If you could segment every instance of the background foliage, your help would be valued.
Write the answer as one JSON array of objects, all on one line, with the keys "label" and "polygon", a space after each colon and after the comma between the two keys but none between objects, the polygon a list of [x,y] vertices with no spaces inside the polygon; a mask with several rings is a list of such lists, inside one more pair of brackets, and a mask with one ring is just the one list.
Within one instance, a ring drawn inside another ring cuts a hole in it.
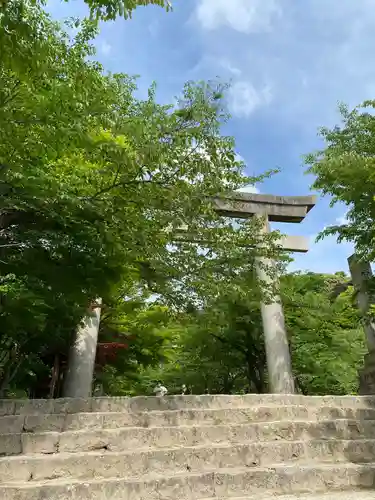
[{"label": "background foliage", "polygon": [[[157,380],[162,380],[172,392],[179,392],[183,383],[193,392],[258,392],[267,391],[267,374],[259,307],[261,293],[254,277],[254,261],[260,251],[275,257],[274,235],[261,236],[258,221],[233,221],[216,215],[211,199],[263,179],[248,178],[235,152],[234,140],[220,132],[228,117],[224,104],[226,87],[213,82],[188,82],[174,105],[159,105],[154,85],[145,100],[136,99],[136,79],[126,74],[108,74],[96,60],[92,40],[98,32],[98,19],[113,19],[120,14],[128,18],[136,7],[154,4],[170,10],[167,0],[87,0],[92,19],[68,22],[65,28],[51,20],[38,1],[8,0],[0,5],[0,395],[32,395],[40,380],[49,378],[55,355],[66,356],[77,325],[92,301],[99,296],[104,300],[99,342],[123,345],[96,372],[96,382],[108,394],[148,394]],[[307,394],[349,394],[357,390],[357,372],[365,351],[363,337],[350,286],[338,298],[331,295],[334,285],[348,281],[345,275],[285,274],[285,256],[280,256],[278,271],[282,274],[282,293],[296,379],[300,391]],[[327,147],[305,159],[316,179],[314,187],[349,205],[348,224],[327,230],[356,243],[361,254],[374,257],[374,103],[370,101],[352,111],[342,107],[343,126],[321,130]],[[77,34],[73,38],[65,31],[74,26]]]}]

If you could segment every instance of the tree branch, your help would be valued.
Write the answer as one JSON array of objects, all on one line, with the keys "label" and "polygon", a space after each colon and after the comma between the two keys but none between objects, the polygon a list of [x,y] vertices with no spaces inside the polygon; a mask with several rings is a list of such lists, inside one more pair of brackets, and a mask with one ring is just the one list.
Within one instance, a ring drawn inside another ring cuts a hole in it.
[{"label": "tree branch", "polygon": [[115,183],[100,190],[94,195],[90,197],[84,198],[83,199],[92,201],[96,199],[101,195],[106,193],[117,187],[132,185],[138,185],[154,183],[162,186],[165,184],[164,183],[151,180],[137,180],[139,181],[132,180],[134,181],[129,181],[125,182],[123,181]]},{"label": "tree branch", "polygon": [[14,85],[12,89],[10,90],[8,94],[0,103],[0,107],[3,108],[14,98],[16,97],[18,93],[17,89],[19,88],[21,82],[19,81],[21,80],[17,80]]},{"label": "tree branch", "polygon": [[212,336],[216,339],[225,344],[233,346],[235,349],[239,351],[245,355],[247,355],[247,350],[242,347],[239,344],[231,342],[224,338],[223,338],[216,334],[212,333],[211,336]]}]

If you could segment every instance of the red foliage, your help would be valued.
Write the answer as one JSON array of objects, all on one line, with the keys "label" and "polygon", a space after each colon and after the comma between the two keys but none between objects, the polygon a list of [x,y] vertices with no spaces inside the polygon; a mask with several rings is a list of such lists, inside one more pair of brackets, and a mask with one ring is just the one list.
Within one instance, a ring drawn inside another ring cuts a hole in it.
[{"label": "red foliage", "polygon": [[115,360],[117,355],[118,350],[124,349],[128,349],[128,344],[121,343],[117,342],[106,342],[104,343],[98,343],[97,348],[96,360],[96,364],[101,367],[108,363]]}]

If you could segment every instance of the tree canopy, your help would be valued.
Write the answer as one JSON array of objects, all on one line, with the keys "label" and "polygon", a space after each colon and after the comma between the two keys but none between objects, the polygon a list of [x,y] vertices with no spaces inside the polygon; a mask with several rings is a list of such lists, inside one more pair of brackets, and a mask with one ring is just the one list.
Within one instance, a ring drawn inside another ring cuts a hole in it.
[{"label": "tree canopy", "polygon": [[363,362],[363,357],[366,351],[364,332],[361,326],[359,313],[355,305],[353,288],[349,287],[342,293],[335,297],[333,292],[339,284],[348,282],[348,278],[342,273],[331,275],[312,273],[297,273],[288,275],[283,278],[283,298],[287,327],[290,341],[293,367],[298,387],[304,394],[349,394],[356,393],[358,389],[358,372]]},{"label": "tree canopy", "polygon": [[[149,332],[157,333],[159,340],[158,362],[133,366],[130,376],[122,367],[125,359],[131,360],[133,355],[123,350],[119,356],[119,364],[113,363],[109,369],[111,380],[110,394],[151,394],[157,380],[162,380],[171,393],[180,393],[184,383],[192,393],[202,394],[206,392],[215,393],[267,392],[267,371],[259,303],[259,293],[255,282],[244,276],[241,285],[226,291],[218,297],[210,299],[203,308],[187,310],[177,313],[164,309],[163,318],[157,329],[152,319],[148,324]],[[358,389],[358,371],[361,367],[366,349],[364,336],[358,312],[353,302],[353,289],[349,287],[337,297],[332,293],[339,284],[347,284],[348,278],[342,273],[333,275],[310,273],[291,273],[282,277],[282,298],[288,335],[291,348],[293,369],[297,390],[304,394],[318,395],[329,394],[356,394]],[[139,331],[138,324],[145,316],[145,310],[156,320],[160,305],[150,304],[134,315],[134,311],[128,315],[127,331]]]},{"label": "tree canopy", "polygon": [[[120,16],[126,19],[131,18],[133,11],[140,6],[144,7],[153,5],[164,8],[168,13],[172,8],[172,3],[168,0],[84,0],[89,9],[90,13],[92,19],[109,21],[107,20],[113,20]],[[13,0],[3,0],[0,3],[0,13],[8,8],[13,2]],[[31,0],[28,2],[23,2],[27,5],[46,5],[46,0]],[[63,0],[67,2],[70,0]]]},{"label": "tree canopy", "polygon": [[133,11],[138,7],[152,5],[164,8],[168,13],[172,8],[172,3],[168,0],[85,0],[90,9],[91,15],[97,18],[107,20],[114,20],[117,16],[121,16],[126,19],[132,16]]},{"label": "tree canopy", "polygon": [[336,234],[340,241],[345,240],[354,242],[358,253],[373,261],[375,256],[375,175],[375,159],[375,118],[374,113],[375,101],[367,101],[351,110],[344,105],[340,106],[342,120],[341,124],[334,127],[321,129],[321,136],[324,141],[324,149],[306,156],[306,162],[309,166],[308,171],[316,177],[312,187],[332,197],[332,204],[340,202],[347,206],[348,210],[345,223],[333,225],[325,230],[324,234]]},{"label": "tree canopy", "polygon": [[[0,145],[0,271],[1,315],[0,333],[3,345],[16,345],[16,353],[4,355],[6,362],[21,361],[32,352],[44,352],[34,347],[50,336],[50,331],[61,332],[61,348],[69,342],[75,325],[90,301],[99,296],[107,299],[118,284],[133,290],[135,283],[153,293],[160,293],[171,302],[202,300],[207,292],[214,296],[239,269],[251,269],[255,253],[244,247],[260,241],[256,221],[238,221],[236,225],[227,219],[218,217],[213,208],[212,197],[255,181],[243,174],[244,165],[235,155],[233,138],[222,135],[220,131],[227,118],[223,103],[224,88],[214,83],[187,83],[175,105],[158,105],[155,86],[151,87],[146,101],[135,98],[136,79],[124,74],[107,74],[94,57],[95,53],[90,41],[96,33],[96,23],[86,20],[79,24],[77,34],[72,38],[36,4],[32,6],[19,0],[11,0],[0,16],[0,125],[3,140]],[[189,239],[176,239],[176,232],[182,225],[187,228]],[[195,242],[206,242],[203,249]],[[25,311],[16,315],[17,307]]]}]

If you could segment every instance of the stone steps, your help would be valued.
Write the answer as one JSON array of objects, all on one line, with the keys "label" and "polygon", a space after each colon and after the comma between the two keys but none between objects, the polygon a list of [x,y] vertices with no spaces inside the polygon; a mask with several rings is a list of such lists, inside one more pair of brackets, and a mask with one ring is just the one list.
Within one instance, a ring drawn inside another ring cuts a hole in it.
[{"label": "stone steps", "polygon": [[248,442],[285,440],[294,441],[331,438],[349,440],[365,438],[373,438],[375,434],[375,420],[360,421],[339,419],[327,421],[288,421],[266,422],[238,425],[233,425],[154,427],[144,428],[140,427],[96,430],[85,430],[60,432],[0,434],[0,455],[36,454],[34,453],[50,454],[58,452],[72,453],[82,451],[106,450],[119,452],[131,449],[147,448],[159,448],[195,446],[204,444],[225,443],[234,445]]},{"label": "stone steps", "polygon": [[375,439],[354,441],[334,440],[322,440],[286,442],[282,441],[247,443],[239,445],[218,445],[146,450],[138,450],[123,452],[94,452],[60,453],[47,456],[41,455],[25,455],[0,458],[0,483],[14,481],[44,481],[54,479],[79,479],[83,480],[137,477],[148,474],[172,474],[176,473],[212,471],[223,468],[239,468],[270,467],[275,464],[298,462],[299,463],[348,463],[373,463],[375,455]]},{"label": "stone steps", "polygon": [[162,398],[148,397],[122,398],[108,398],[70,399],[70,398],[54,400],[0,400],[0,416],[18,415],[63,414],[95,412],[120,412],[129,411],[133,412],[199,409],[227,409],[256,407],[273,405],[275,406],[300,405],[312,408],[326,406],[334,408],[375,409],[375,397],[365,396],[325,396],[277,395],[263,394],[265,395],[250,394],[241,396],[213,395],[191,396],[170,396]]},{"label": "stone steps", "polygon": [[217,497],[213,498],[199,499],[200,500],[269,500],[277,498],[277,500],[374,500],[374,491],[354,490],[350,492],[344,491],[325,493],[320,493],[316,494],[312,493],[307,493],[287,495],[279,495],[276,497],[271,494],[273,493],[267,493],[266,496],[261,495],[241,497],[223,497],[219,498]]},{"label": "stone steps", "polygon": [[332,419],[363,420],[375,420],[375,408],[362,409],[346,407],[334,407],[330,406],[312,407],[297,405],[291,405],[281,406],[271,405],[256,407],[246,407],[230,409],[211,409],[171,410],[143,412],[132,412],[127,410],[122,412],[71,413],[28,415],[12,415],[0,417],[0,433],[43,432],[53,431],[58,432],[73,430],[96,430],[132,427],[144,427],[222,425],[244,424],[252,422],[260,422],[289,420],[328,420]]},{"label": "stone steps", "polygon": [[28,482],[0,484],[0,497],[4,500],[105,500],[189,500],[201,498],[212,499],[223,497],[230,499],[268,493],[275,495],[309,492],[314,493],[348,489],[374,488],[375,464],[349,464],[278,465],[268,468],[257,467],[253,468],[218,469],[214,472],[165,475],[148,475],[141,478],[91,480],[82,482],[67,480],[51,480],[47,482]]},{"label": "stone steps", "polygon": [[[176,396],[161,398],[97,398],[84,400],[24,401],[0,401],[0,499],[14,500],[260,500],[274,496],[279,500],[297,500],[300,493],[320,494],[305,500],[320,500],[319,496],[329,491],[351,491],[353,500],[369,500],[356,495],[362,489],[370,489],[375,497],[375,397],[313,397],[274,395],[205,396]],[[293,495],[281,499],[282,494]]]}]

